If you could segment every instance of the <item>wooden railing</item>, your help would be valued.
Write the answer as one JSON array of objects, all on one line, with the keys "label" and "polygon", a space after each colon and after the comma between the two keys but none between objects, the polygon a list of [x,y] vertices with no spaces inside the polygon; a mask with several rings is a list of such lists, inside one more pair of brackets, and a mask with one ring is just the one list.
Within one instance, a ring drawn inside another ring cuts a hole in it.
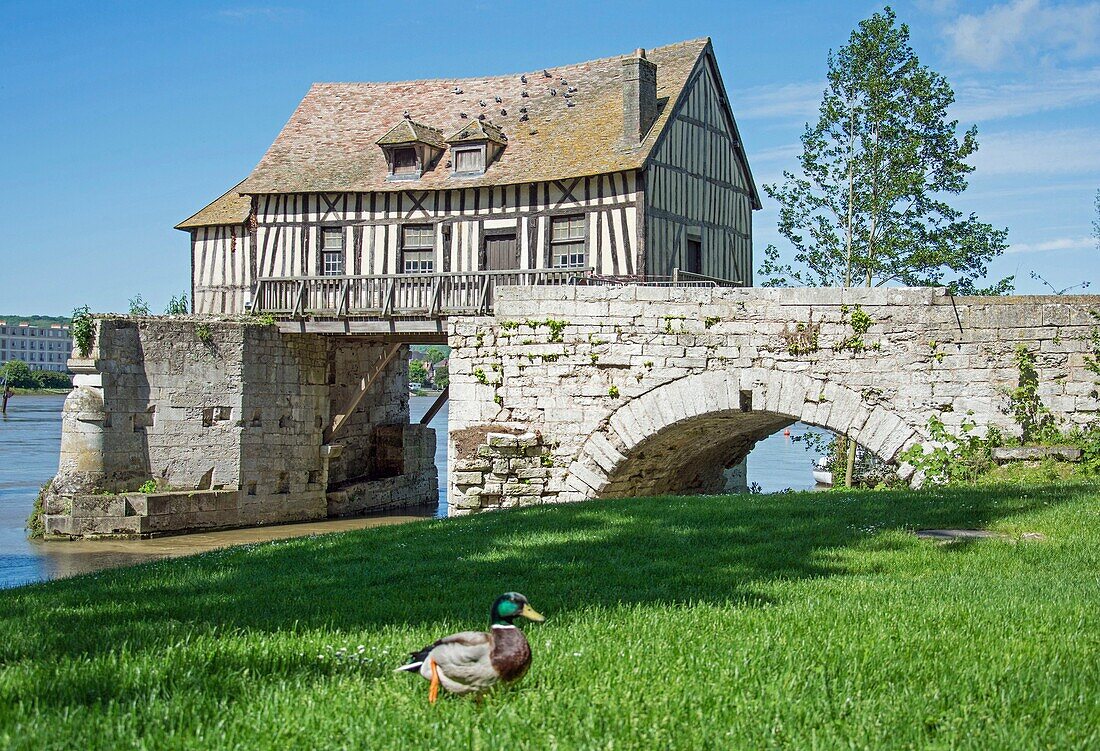
[{"label": "wooden railing", "polygon": [[370,318],[415,317],[432,318],[461,314],[485,314],[492,310],[495,289],[505,286],[556,286],[574,284],[592,272],[591,268],[461,272],[418,274],[265,278],[258,281],[252,311],[277,317]]}]

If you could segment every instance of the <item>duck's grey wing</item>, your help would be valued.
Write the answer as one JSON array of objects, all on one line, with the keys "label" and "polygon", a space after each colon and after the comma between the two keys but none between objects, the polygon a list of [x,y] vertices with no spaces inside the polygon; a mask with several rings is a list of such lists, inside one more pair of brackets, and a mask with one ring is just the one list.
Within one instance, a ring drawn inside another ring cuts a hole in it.
[{"label": "duck's grey wing", "polygon": [[498,679],[490,658],[492,639],[490,633],[469,631],[454,634],[439,640],[432,647],[420,669],[421,675],[431,680],[431,669],[429,659],[436,664],[443,687],[452,692],[461,693],[480,690],[493,685]]}]

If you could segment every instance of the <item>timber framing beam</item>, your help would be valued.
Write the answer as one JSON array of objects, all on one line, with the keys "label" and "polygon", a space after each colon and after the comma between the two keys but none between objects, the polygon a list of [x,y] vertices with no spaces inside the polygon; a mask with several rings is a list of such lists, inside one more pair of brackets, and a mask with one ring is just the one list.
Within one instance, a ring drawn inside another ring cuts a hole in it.
[{"label": "timber framing beam", "polygon": [[449,385],[443,389],[443,390],[425,413],[420,422],[421,425],[428,425],[436,415],[449,398]]},{"label": "timber framing beam", "polygon": [[383,355],[360,381],[359,385],[335,417],[331,426],[324,433],[324,443],[329,445],[345,426],[363,398],[377,379],[382,376],[386,368],[401,349],[402,344],[396,343],[389,346]]}]

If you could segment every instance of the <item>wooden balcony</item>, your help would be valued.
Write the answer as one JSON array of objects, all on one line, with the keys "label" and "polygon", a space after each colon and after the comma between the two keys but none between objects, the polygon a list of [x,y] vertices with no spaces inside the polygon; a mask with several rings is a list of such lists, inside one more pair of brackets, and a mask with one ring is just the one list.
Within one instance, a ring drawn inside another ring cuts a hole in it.
[{"label": "wooden balcony", "polygon": [[484,315],[492,312],[495,292],[499,287],[521,285],[557,286],[582,283],[593,271],[589,268],[577,268],[382,275],[291,277],[259,279],[254,296],[253,313],[274,315],[282,331],[293,332],[423,335],[427,338],[436,338],[446,332],[445,318],[457,315]]}]

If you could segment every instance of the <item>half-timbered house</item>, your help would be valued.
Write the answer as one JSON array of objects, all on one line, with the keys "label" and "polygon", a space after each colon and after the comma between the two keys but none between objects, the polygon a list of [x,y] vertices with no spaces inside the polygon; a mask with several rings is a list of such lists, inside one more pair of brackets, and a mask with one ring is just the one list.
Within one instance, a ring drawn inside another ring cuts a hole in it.
[{"label": "half-timbered house", "polygon": [[556,269],[589,270],[597,275],[654,279],[680,272],[751,285],[752,265],[751,213],[761,206],[709,38],[699,39],[615,57],[497,77],[379,83],[314,84],[250,176],[177,227],[191,233],[193,306],[197,313],[238,313],[251,307],[264,280]]}]

